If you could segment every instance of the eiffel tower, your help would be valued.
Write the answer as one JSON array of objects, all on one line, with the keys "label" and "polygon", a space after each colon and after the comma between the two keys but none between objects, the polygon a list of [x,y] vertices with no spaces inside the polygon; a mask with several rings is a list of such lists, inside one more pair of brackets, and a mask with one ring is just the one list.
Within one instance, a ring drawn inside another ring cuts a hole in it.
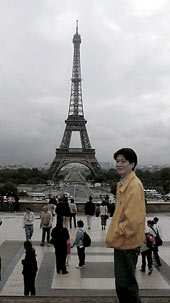
[{"label": "eiffel tower", "polygon": [[[89,168],[94,175],[97,175],[101,169],[99,164],[95,156],[95,149],[92,149],[88,135],[86,127],[87,122],[84,117],[82,97],[81,78],[80,53],[81,36],[78,32],[78,21],[76,21],[76,32],[73,38],[74,49],[73,62],[73,66],[71,84],[71,92],[69,108],[68,117],[65,121],[66,125],[63,137],[59,148],[56,149],[56,154],[54,159],[50,167],[50,176],[53,180],[57,175],[62,167],[63,167],[70,163],[79,163],[84,165]],[[81,144],[82,148],[70,148],[70,144],[72,132],[79,132],[80,134]]]}]

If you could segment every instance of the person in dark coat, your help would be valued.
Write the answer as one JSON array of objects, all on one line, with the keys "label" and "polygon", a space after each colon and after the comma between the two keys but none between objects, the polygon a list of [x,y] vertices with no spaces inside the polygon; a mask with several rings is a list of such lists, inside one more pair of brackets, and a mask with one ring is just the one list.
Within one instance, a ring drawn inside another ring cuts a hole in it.
[{"label": "person in dark coat", "polygon": [[63,217],[64,208],[63,204],[63,200],[62,197],[60,197],[56,207],[55,211],[57,215],[57,220],[61,220],[59,219]]},{"label": "person in dark coat", "polygon": [[25,259],[24,259],[21,261],[23,265],[23,269],[22,273],[24,277],[24,295],[29,295],[30,292],[32,296],[36,294],[35,286],[35,282],[36,274],[38,269],[37,265],[35,249],[32,247],[32,243],[30,241],[26,241],[24,242],[25,254]]},{"label": "person in dark coat", "polygon": [[53,204],[53,205],[57,206],[57,201],[55,196],[54,196],[50,198],[49,203],[49,204]]},{"label": "person in dark coat", "polygon": [[62,218],[57,219],[57,223],[56,227],[52,229],[51,236],[52,238],[50,242],[54,245],[56,258],[56,267],[57,273],[63,272],[62,273],[62,274],[66,274],[69,272],[66,270],[66,266],[67,248],[67,241],[69,238],[69,233],[67,229],[68,228],[63,227],[63,222]]},{"label": "person in dark coat", "polygon": [[67,228],[68,228],[68,226],[70,215],[70,209],[69,205],[68,200],[69,199],[65,198],[63,200],[63,217],[62,215],[63,221],[63,226]]},{"label": "person in dark coat", "polygon": [[75,203],[73,198],[71,198],[69,207],[70,209],[70,228],[72,228],[72,218],[73,220],[75,229],[76,227],[76,219],[77,207]]},{"label": "person in dark coat", "polygon": [[87,217],[87,221],[88,229],[92,228],[91,227],[92,221],[92,216],[94,216],[95,212],[95,205],[92,200],[93,200],[93,197],[90,196],[89,199],[90,200],[85,203],[85,214]]},{"label": "person in dark coat", "polygon": [[110,205],[109,203],[108,209],[110,214],[110,217],[112,217],[114,213],[115,209],[115,204],[113,201]]},{"label": "person in dark coat", "polygon": [[14,196],[14,204],[13,202],[14,211],[19,212],[20,205],[19,202],[19,198],[17,194]]}]

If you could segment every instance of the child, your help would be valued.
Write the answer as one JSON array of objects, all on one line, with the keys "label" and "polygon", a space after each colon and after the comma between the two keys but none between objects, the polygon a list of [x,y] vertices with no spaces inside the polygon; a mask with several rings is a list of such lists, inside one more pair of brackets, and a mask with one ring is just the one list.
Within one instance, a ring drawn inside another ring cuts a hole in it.
[{"label": "child", "polygon": [[66,265],[69,265],[69,263],[71,256],[71,250],[72,244],[70,238],[67,240],[67,254],[66,261]]},{"label": "child", "polygon": [[32,243],[30,241],[26,241],[24,242],[25,254],[25,259],[24,259],[21,261],[23,265],[23,269],[22,273],[24,277],[24,295],[29,295],[30,291],[31,293],[31,295],[35,295],[35,279],[38,268],[37,265],[35,249],[32,247]]}]

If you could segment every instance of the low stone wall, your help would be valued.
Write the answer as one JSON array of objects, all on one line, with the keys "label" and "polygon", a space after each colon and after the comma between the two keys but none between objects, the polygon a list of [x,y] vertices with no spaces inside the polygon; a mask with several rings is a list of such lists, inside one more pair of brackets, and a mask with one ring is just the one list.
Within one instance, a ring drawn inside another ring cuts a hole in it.
[{"label": "low stone wall", "polygon": [[148,202],[147,205],[147,212],[155,213],[159,212],[157,213],[162,212],[170,212],[170,202]]},{"label": "low stone wall", "polygon": [[[43,207],[44,206],[48,204],[46,200],[42,201],[20,201],[20,210],[21,212],[25,212],[26,208],[29,207],[30,207],[33,212],[38,212],[42,211]],[[147,212],[150,213],[169,212],[170,212],[170,202],[148,202],[147,205]],[[84,207],[85,203],[81,202],[76,202],[78,213],[84,213]],[[10,211],[9,206],[7,202],[0,204],[0,211]]]},{"label": "low stone wall", "polygon": [[[20,210],[21,212],[25,212],[27,207],[30,207],[33,212],[38,212],[42,211],[43,207],[44,206],[48,204],[46,200],[42,201],[20,201]],[[7,202],[4,202],[2,206],[2,202],[0,205],[0,211],[10,211],[10,210],[9,206]]]},{"label": "low stone wall", "polygon": [[[170,212],[170,202],[148,202],[147,205],[147,212],[153,213],[166,212]],[[77,207],[79,213],[84,213],[84,209],[85,203],[81,202],[77,202],[79,203],[76,203]]]}]

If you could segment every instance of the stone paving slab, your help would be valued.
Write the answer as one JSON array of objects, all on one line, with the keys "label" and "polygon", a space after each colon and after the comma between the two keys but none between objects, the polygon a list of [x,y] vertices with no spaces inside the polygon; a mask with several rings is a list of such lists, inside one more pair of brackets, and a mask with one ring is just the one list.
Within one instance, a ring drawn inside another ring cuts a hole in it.
[{"label": "stone paving slab", "polygon": [[[23,297],[23,278],[21,274],[22,269],[21,260],[24,255],[23,243],[25,236],[22,226],[22,215],[14,215],[3,216],[3,224],[0,230],[0,252],[2,259],[2,276],[3,280],[0,283],[0,302],[5,303],[10,303],[14,302],[19,303],[35,302],[40,303],[98,303],[117,303],[114,281],[113,260],[113,250],[105,248],[104,240],[106,231],[101,230],[100,222],[100,218],[93,218],[92,229],[87,232],[91,235],[92,241],[92,246],[87,249],[86,258],[87,256],[87,267],[81,271],[77,271],[74,266],[77,265],[77,253],[76,248],[73,249],[69,269],[69,274],[65,277],[56,274],[55,269],[55,263],[54,248],[51,246],[40,247],[41,235],[41,231],[39,226],[40,220],[35,220],[34,228],[33,246],[36,247],[39,270],[36,281],[36,286],[37,294],[36,298],[32,297]],[[164,239],[164,244],[160,249],[160,254],[162,258],[162,264],[161,268],[154,267],[153,275],[148,277],[147,272],[142,274],[139,270],[141,265],[141,256],[139,259],[137,270],[137,276],[140,288],[140,294],[142,299],[142,303],[157,303],[170,302],[170,232],[169,234],[170,215],[160,214],[161,227],[163,231]],[[76,229],[73,228],[70,232],[72,241],[75,237]],[[82,216],[78,218],[83,219],[86,225],[86,218]]]},{"label": "stone paving slab", "polygon": [[[22,296],[18,297],[0,297],[0,303],[35,303],[74,303],[104,303],[118,303],[118,301],[116,297],[101,297],[97,296],[93,297],[47,297],[27,297]],[[168,297],[141,297],[141,303],[170,303],[170,298]]]}]

